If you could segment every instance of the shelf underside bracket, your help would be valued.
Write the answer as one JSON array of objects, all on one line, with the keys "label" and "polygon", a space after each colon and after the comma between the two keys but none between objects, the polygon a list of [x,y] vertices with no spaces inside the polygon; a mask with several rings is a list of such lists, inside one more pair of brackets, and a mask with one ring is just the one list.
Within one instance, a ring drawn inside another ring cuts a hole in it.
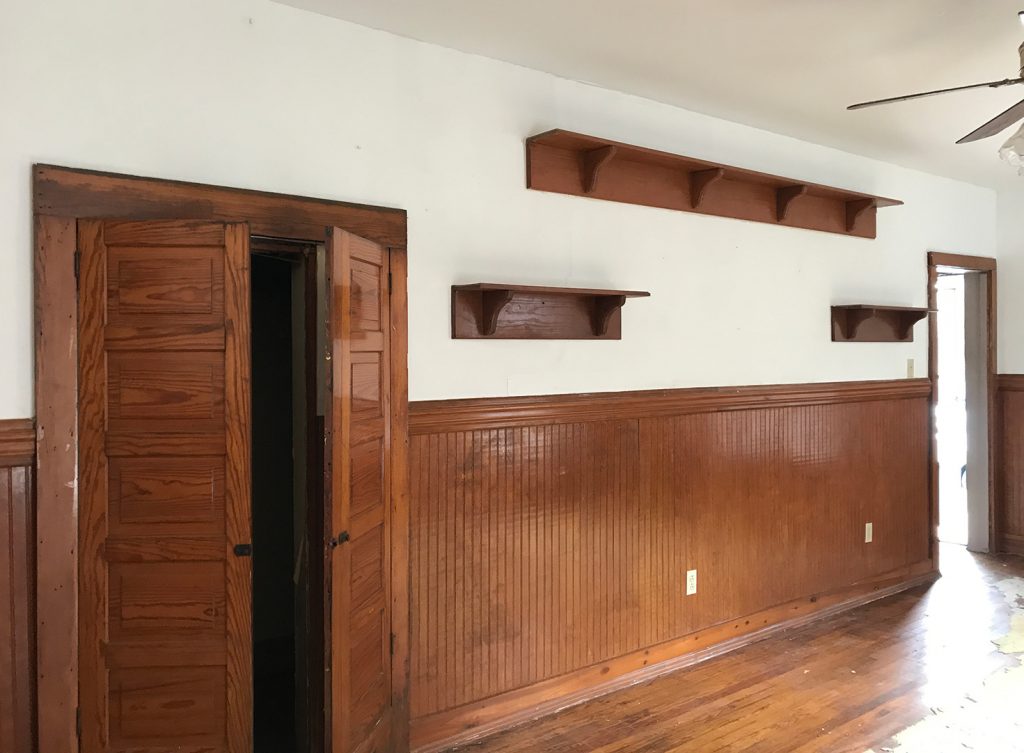
[{"label": "shelf underside bracket", "polygon": [[725,172],[724,168],[714,168],[710,169],[695,171],[689,173],[688,178],[690,193],[690,201],[692,208],[698,209],[703,202],[705,193],[710,186],[724,177]]},{"label": "shelf underside bracket", "polygon": [[874,311],[865,309],[866,310],[846,310],[840,323],[841,331],[845,340],[854,340],[860,325],[874,315]]},{"label": "shelf underside bracket", "polygon": [[794,185],[776,189],[776,218],[778,222],[783,222],[786,218],[791,204],[800,197],[806,195],[808,191],[808,185]]},{"label": "shelf underside bracket", "polygon": [[587,151],[581,153],[583,173],[583,184],[584,192],[588,194],[592,193],[596,190],[601,171],[615,156],[618,150],[615,146],[610,145]]},{"label": "shelf underside bracket", "polygon": [[478,323],[480,333],[485,336],[490,336],[495,334],[498,318],[502,310],[514,298],[511,290],[485,290],[480,292],[480,317]]},{"label": "shelf underside bracket", "polygon": [[613,314],[624,306],[626,300],[625,296],[620,295],[618,296],[595,296],[593,303],[592,324],[594,335],[599,337],[604,336],[607,332],[609,323]]},{"label": "shelf underside bracket", "polygon": [[856,199],[845,202],[846,218],[846,228],[847,232],[853,232],[856,226],[858,220],[866,211],[875,207],[876,203],[874,199],[867,198],[865,199]]}]

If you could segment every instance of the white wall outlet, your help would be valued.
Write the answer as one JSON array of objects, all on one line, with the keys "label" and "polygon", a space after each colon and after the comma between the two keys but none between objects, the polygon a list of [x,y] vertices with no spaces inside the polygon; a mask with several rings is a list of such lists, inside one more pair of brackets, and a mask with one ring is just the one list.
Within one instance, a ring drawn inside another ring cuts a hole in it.
[{"label": "white wall outlet", "polygon": [[686,571],[686,595],[689,596],[697,593],[697,569]]},{"label": "white wall outlet", "polygon": [[914,378],[915,374],[915,362],[914,358],[908,358],[906,366],[907,376],[909,378]]},{"label": "white wall outlet", "polygon": [[873,523],[868,522],[865,524],[865,528],[864,539],[865,543],[871,543],[873,540]]}]

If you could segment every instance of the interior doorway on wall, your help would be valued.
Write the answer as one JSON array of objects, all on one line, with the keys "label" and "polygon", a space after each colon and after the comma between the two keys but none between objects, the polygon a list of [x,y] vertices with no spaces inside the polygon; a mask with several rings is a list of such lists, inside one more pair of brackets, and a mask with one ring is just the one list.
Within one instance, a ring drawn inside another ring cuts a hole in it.
[{"label": "interior doorway on wall", "polygon": [[966,547],[972,551],[989,551],[992,535],[991,465],[990,460],[992,403],[992,383],[995,368],[994,341],[995,262],[990,259],[942,254],[929,254],[929,308],[935,311],[931,334],[930,374],[934,385],[935,490],[938,506],[937,538],[942,542]]},{"label": "interior doorway on wall", "polygon": [[325,376],[317,354],[322,351],[324,320],[317,301],[323,301],[323,246],[254,238],[251,245],[252,393],[252,445],[254,753],[319,753],[323,752],[324,647],[324,579],[323,556],[324,524],[322,456]]},{"label": "interior doorway on wall", "polygon": [[965,304],[966,272],[939,270],[936,286],[938,346],[938,374],[941,385],[936,402],[935,419],[940,511],[938,537],[941,542],[964,546],[968,545],[968,514],[966,482],[968,437],[966,399]]}]

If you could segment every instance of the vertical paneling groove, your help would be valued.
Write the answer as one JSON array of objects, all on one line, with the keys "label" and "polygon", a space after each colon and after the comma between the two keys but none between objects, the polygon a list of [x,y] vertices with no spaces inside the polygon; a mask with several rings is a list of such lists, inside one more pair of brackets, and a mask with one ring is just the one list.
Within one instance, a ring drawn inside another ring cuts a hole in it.
[{"label": "vertical paneling groove", "polygon": [[35,429],[32,419],[0,420],[0,751],[29,751],[34,749],[35,678],[34,673],[35,631],[34,594],[35,580],[33,459],[35,452]]},{"label": "vertical paneling groove", "polygon": [[32,726],[34,690],[32,680],[33,631],[30,594],[33,587],[31,560],[32,553],[31,512],[31,469],[24,466],[3,467],[4,458],[0,457],[0,750],[31,750],[33,737]]},{"label": "vertical paneling groove", "polygon": [[[739,409],[662,411],[623,408],[621,414],[573,421],[571,410],[558,419],[517,426],[511,418],[451,431],[416,433],[417,411],[413,405],[412,480],[413,573],[412,700],[415,739],[416,722],[647,649],[778,605],[922,565],[928,542],[927,390],[919,383],[908,383],[886,398],[851,397],[833,386],[838,398]],[[685,597],[685,570],[698,569],[698,594]],[[863,543],[863,525],[874,522],[875,543]]]},{"label": "vertical paneling groove", "polygon": [[1024,555],[1024,375],[1000,375],[999,380],[999,412],[996,473],[997,508],[995,518],[998,537],[997,543],[1001,550]]}]

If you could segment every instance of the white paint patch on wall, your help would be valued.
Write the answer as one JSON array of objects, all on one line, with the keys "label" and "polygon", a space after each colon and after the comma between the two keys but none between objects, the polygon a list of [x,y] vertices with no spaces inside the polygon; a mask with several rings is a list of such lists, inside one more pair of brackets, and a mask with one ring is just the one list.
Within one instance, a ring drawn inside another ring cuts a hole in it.
[{"label": "white paint patch on wall", "polygon": [[[30,165],[41,162],[402,207],[410,213],[410,399],[718,385],[894,378],[905,376],[907,358],[926,364],[925,325],[919,323],[914,344],[831,344],[828,305],[855,302],[925,305],[925,252],[934,249],[992,255],[996,247],[996,199],[993,192],[518,67],[389,35],[263,0],[97,0],[90,2],[11,3],[0,32],[0,325],[0,417],[32,415]],[[526,191],[523,138],[555,126],[736,165],[903,199],[907,206],[880,211],[877,241]],[[653,296],[625,306],[622,342],[451,341],[449,334],[449,285],[480,281],[647,289]]]}]

